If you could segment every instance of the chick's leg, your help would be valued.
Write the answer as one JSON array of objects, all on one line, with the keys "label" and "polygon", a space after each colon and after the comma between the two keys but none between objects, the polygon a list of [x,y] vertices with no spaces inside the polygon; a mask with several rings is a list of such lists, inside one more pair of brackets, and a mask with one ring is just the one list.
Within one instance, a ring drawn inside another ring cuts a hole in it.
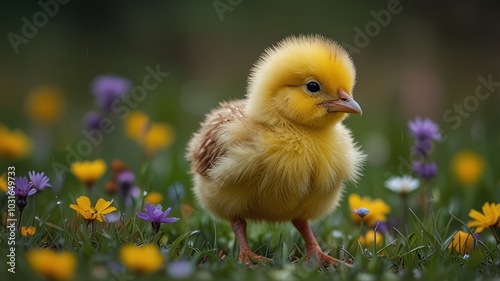
[{"label": "chick's leg", "polygon": [[247,265],[253,265],[253,262],[269,262],[270,259],[260,256],[254,253],[250,250],[249,244],[247,239],[246,228],[247,225],[245,220],[237,218],[231,221],[232,228],[239,243],[240,248],[239,259],[239,263],[243,262]]},{"label": "chick's leg", "polygon": [[318,261],[336,266],[340,263],[342,263],[341,261],[330,256],[325,253],[321,250],[307,221],[303,220],[292,220],[292,223],[302,236],[305,241],[307,253],[306,254],[308,260],[315,255]]}]

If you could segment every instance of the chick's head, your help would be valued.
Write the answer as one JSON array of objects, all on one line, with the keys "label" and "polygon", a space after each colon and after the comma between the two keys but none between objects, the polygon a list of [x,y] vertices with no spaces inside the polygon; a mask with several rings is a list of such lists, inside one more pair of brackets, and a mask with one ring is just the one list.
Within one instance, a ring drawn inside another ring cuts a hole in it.
[{"label": "chick's head", "polygon": [[289,123],[311,127],[324,127],[342,121],[348,113],[361,113],[361,108],[351,95],[355,82],[355,68],[347,52],[335,42],[317,35],[286,38],[273,47],[266,50],[257,62],[251,72],[247,90],[247,114],[265,124],[272,125],[281,125]]}]

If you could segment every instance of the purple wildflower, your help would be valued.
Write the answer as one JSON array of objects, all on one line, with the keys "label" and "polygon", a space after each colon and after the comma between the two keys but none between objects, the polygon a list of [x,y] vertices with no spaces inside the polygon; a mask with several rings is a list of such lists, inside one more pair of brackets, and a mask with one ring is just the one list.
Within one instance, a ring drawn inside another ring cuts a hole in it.
[{"label": "purple wildflower", "polygon": [[168,263],[167,268],[169,275],[175,279],[183,279],[189,277],[194,271],[194,267],[191,262],[190,262],[186,260],[179,260],[177,261],[173,261]]},{"label": "purple wildflower", "polygon": [[424,157],[428,156],[431,152],[433,148],[433,140],[429,139],[424,139],[426,140],[417,140],[415,144],[412,149],[413,153],[424,156]]},{"label": "purple wildflower", "polygon": [[140,187],[136,186],[135,186],[131,188],[130,193],[130,197],[136,199],[140,197],[143,192],[142,191]]},{"label": "purple wildflower", "polygon": [[414,120],[408,122],[408,127],[411,133],[416,139],[420,141],[425,140],[432,140],[436,141],[441,139],[441,134],[439,131],[439,126],[428,118],[424,119],[418,117]]},{"label": "purple wildflower", "polygon": [[93,82],[91,87],[93,94],[97,97],[97,101],[98,105],[101,109],[110,110],[112,104],[114,100],[128,93],[131,87],[131,83],[126,79],[118,76],[108,75],[104,75],[96,78]]},{"label": "purple wildflower", "polygon": [[84,118],[84,127],[88,130],[100,130],[100,125],[101,117],[99,113],[95,111],[91,111],[87,113]]},{"label": "purple wildflower", "polygon": [[47,187],[51,187],[51,185],[49,182],[49,178],[46,176],[45,176],[44,172],[37,173],[34,171],[32,171],[28,173],[29,175],[29,177],[34,189],[37,191],[41,191]]},{"label": "purple wildflower", "polygon": [[27,205],[28,204],[27,197],[32,195],[36,193],[37,191],[36,189],[32,188],[31,184],[29,183],[27,178],[25,177],[15,177],[14,180],[15,188],[14,190],[16,198],[16,205],[20,211],[21,213]]},{"label": "purple wildflower", "polygon": [[36,193],[38,191],[35,189],[30,188],[32,187],[27,178],[25,177],[15,177],[14,180],[15,188],[15,192],[16,196],[28,197]]},{"label": "purple wildflower", "polygon": [[353,212],[357,214],[362,219],[369,213],[369,209],[361,207],[362,208],[356,209],[354,209]]},{"label": "purple wildflower", "polygon": [[171,223],[175,222],[179,220],[179,218],[169,217],[166,216],[171,212],[171,208],[168,208],[164,211],[162,211],[162,207],[160,204],[154,205],[147,202],[145,208],[145,213],[138,212],[137,214],[141,219],[146,220],[151,222],[166,223]]},{"label": "purple wildflower", "polygon": [[139,212],[135,215],[144,220],[150,221],[152,225],[153,231],[156,235],[162,223],[172,223],[181,219],[173,217],[167,217],[171,210],[171,207],[162,212],[162,207],[159,203],[155,206],[147,202],[145,208],[145,213]]},{"label": "purple wildflower", "polygon": [[[423,157],[421,159],[413,161],[412,166],[413,171],[421,178],[428,181],[436,176],[437,172],[437,165],[433,162],[428,162],[428,157],[432,150],[434,141],[442,140],[442,136],[438,125],[428,118],[422,119],[416,116],[415,120],[407,122],[410,133],[417,139],[412,149],[413,153],[417,156]],[[430,185],[424,185],[424,197],[427,202],[424,206],[424,217],[428,218],[433,206],[432,194]]]},{"label": "purple wildflower", "polygon": [[384,233],[388,231],[389,227],[387,222],[384,222],[378,221],[375,226],[374,229],[375,231],[379,232]]},{"label": "purple wildflower", "polygon": [[134,186],[134,182],[135,178],[134,173],[128,170],[126,170],[118,174],[117,179],[118,186],[119,190],[119,194],[123,197],[124,200],[126,205],[129,205],[131,202],[131,192]]},{"label": "purple wildflower", "polygon": [[436,176],[437,172],[437,165],[433,162],[429,163],[415,162],[412,165],[413,170],[417,173],[418,176],[424,179],[431,179]]},{"label": "purple wildflower", "polygon": [[118,175],[117,180],[119,184],[133,184],[135,177],[133,173],[129,170],[125,170]]}]

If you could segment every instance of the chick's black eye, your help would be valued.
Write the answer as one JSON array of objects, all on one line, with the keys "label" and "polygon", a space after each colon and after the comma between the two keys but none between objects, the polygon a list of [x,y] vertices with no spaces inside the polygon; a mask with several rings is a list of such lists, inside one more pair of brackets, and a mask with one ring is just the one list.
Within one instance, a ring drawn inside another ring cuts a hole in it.
[{"label": "chick's black eye", "polygon": [[317,82],[311,81],[312,82],[308,82],[306,85],[307,90],[312,93],[315,93],[320,91],[320,86]]}]

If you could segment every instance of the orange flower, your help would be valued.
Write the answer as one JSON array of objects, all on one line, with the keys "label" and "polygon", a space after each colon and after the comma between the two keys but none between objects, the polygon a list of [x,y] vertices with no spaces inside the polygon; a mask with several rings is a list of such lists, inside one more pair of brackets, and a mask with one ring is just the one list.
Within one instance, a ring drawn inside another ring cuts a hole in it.
[{"label": "orange flower", "polygon": [[159,150],[168,147],[172,142],[174,138],[174,130],[168,123],[152,123],[147,115],[140,111],[132,111],[125,122],[126,135],[140,144],[145,150],[149,157]]},{"label": "orange flower", "polygon": [[103,222],[105,221],[104,215],[108,214],[116,210],[116,208],[111,206],[112,201],[106,201],[101,198],[96,203],[95,207],[92,207],[90,200],[87,196],[81,196],[77,198],[77,204],[70,204],[70,208],[74,209],[76,211],[83,216],[85,220],[90,221],[97,219],[98,221]]},{"label": "orange flower", "polygon": [[69,280],[73,278],[77,263],[77,259],[74,253],[64,251],[59,253],[49,249],[31,249],[26,254],[26,259],[28,263],[35,272],[47,280]]},{"label": "orange flower", "polygon": [[461,151],[456,154],[453,159],[452,164],[453,171],[455,175],[461,183],[467,185],[471,185],[475,183],[480,179],[484,172],[486,166],[484,157],[477,153],[473,151]]},{"label": "orange flower", "polygon": [[163,265],[164,259],[160,251],[156,245],[151,244],[147,244],[139,247],[132,245],[126,245],[121,248],[119,254],[120,259],[124,266],[129,269],[139,274],[146,274],[153,273],[159,270]]},{"label": "orange flower", "polygon": [[8,190],[7,173],[4,172],[0,177],[0,190],[2,193],[6,193],[9,189]]},{"label": "orange flower", "polygon": [[383,234],[379,232],[375,232],[374,230],[369,230],[364,236],[360,236],[359,241],[362,246],[366,248],[368,248],[372,247],[374,242],[375,242],[377,246],[379,246],[383,244]]},{"label": "orange flower", "polygon": [[147,130],[149,125],[149,117],[141,111],[135,110],[137,111],[132,111],[128,116],[125,121],[125,128],[126,134],[128,137],[137,141],[140,141]]},{"label": "orange flower", "polygon": [[490,203],[485,203],[482,208],[483,214],[477,211],[472,209],[469,213],[469,217],[474,220],[468,222],[467,225],[469,227],[476,227],[475,233],[481,233],[485,228],[494,227],[498,227],[500,224],[500,204]]},{"label": "orange flower", "polygon": [[74,162],[71,166],[71,172],[82,182],[88,187],[90,187],[102,177],[106,170],[106,166],[105,162],[101,159],[97,159],[93,161]]},{"label": "orange flower", "polygon": [[22,226],[21,229],[21,234],[25,237],[33,236],[35,234],[36,230],[37,229],[33,226],[25,227],[27,226]]},{"label": "orange flower", "polygon": [[152,155],[157,151],[164,148],[168,147],[172,142],[174,137],[174,133],[173,128],[169,125],[165,123],[152,123],[149,129],[146,133],[144,137],[143,145],[148,155]]},{"label": "orange flower", "polygon": [[[369,197],[365,197],[361,198],[358,194],[351,194],[348,199],[349,203],[349,207],[351,210],[363,208],[370,210],[362,220],[369,226],[375,225],[377,221],[386,222],[386,215],[390,212],[390,208],[383,200],[379,199],[375,199],[373,200]],[[354,212],[351,212],[352,218],[355,222],[361,222],[361,217]]]},{"label": "orange flower", "polygon": [[0,124],[0,157],[4,157],[11,160],[22,158],[26,156],[30,153],[32,146],[32,142],[22,131],[18,130],[14,130],[10,131],[6,126]]},{"label": "orange flower", "polygon": [[473,235],[470,234],[462,231],[457,231],[455,235],[454,234],[453,239],[448,246],[448,249],[451,250],[453,249],[455,252],[461,255],[470,254],[471,251],[474,243],[474,239]]},{"label": "orange flower", "polygon": [[30,92],[26,98],[25,103],[25,109],[27,113],[31,119],[37,122],[49,124],[54,122],[61,118],[64,108],[64,100],[63,96],[61,92],[58,88],[45,86],[46,87],[38,87],[34,89]]},{"label": "orange flower", "polygon": [[157,192],[150,192],[152,193],[148,193],[145,197],[145,202],[148,202],[153,205],[156,205],[162,202],[163,200],[163,196],[161,193]]}]

